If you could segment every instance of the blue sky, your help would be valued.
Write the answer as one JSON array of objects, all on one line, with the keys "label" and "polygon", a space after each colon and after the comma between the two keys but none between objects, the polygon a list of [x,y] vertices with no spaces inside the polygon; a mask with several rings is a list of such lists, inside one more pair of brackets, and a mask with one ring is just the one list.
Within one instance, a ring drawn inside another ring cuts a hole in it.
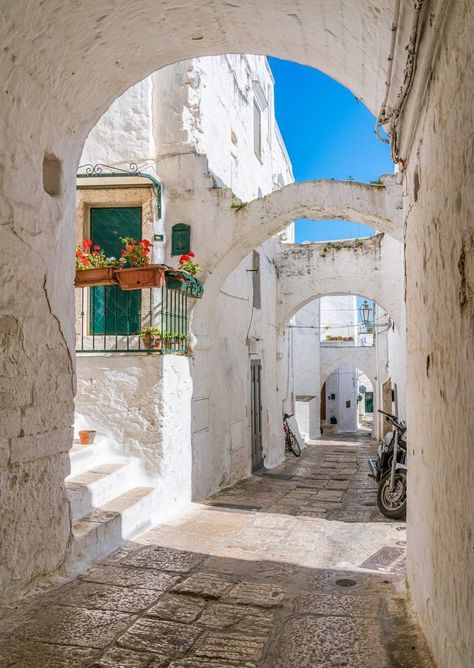
[{"label": "blue sky", "polygon": [[[346,179],[351,175],[355,180],[367,182],[378,179],[381,174],[393,173],[389,147],[378,140],[374,133],[375,118],[367,109],[350,91],[322,73],[311,68],[273,58],[268,58],[275,80],[275,104],[277,120],[292,162],[296,181],[325,178]],[[326,240],[364,236],[371,233],[365,226],[343,221],[315,221],[297,220],[295,233],[297,242]]]}]

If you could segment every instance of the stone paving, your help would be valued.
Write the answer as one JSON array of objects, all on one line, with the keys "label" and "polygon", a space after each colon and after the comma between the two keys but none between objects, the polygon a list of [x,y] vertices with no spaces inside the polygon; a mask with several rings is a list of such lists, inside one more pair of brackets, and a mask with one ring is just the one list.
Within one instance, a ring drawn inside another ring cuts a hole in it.
[{"label": "stone paving", "polygon": [[[78,578],[7,612],[0,624],[0,666],[34,668],[100,668],[340,668],[428,668],[432,666],[424,642],[405,607],[403,563],[405,525],[383,519],[375,506],[375,484],[367,476],[366,461],[371,449],[370,440],[360,437],[352,439],[330,438],[306,449],[299,460],[292,457],[279,467],[253,477],[196,505],[177,519],[140,536]],[[382,564],[383,572],[360,567],[368,559],[388,547],[396,558]]]}]

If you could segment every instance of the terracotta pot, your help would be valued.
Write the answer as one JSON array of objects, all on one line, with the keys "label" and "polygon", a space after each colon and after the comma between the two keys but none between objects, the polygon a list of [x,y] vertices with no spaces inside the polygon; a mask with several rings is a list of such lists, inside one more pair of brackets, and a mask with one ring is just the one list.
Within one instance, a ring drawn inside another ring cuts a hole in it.
[{"label": "terracotta pot", "polygon": [[141,336],[143,343],[146,350],[163,350],[163,341],[160,337],[154,336],[155,337],[149,336]]},{"label": "terracotta pot", "polygon": [[147,265],[142,267],[134,267],[116,270],[115,275],[118,280],[122,290],[132,290],[157,287],[162,287],[164,283],[165,265]]},{"label": "terracotta pot", "polygon": [[75,287],[81,287],[111,285],[117,284],[117,280],[115,276],[116,269],[112,267],[103,267],[101,268],[97,268],[80,270],[76,270],[75,279]]},{"label": "terracotta pot", "polygon": [[96,431],[92,430],[80,430],[79,432],[79,436],[81,445],[88,445],[93,443],[96,435]]}]

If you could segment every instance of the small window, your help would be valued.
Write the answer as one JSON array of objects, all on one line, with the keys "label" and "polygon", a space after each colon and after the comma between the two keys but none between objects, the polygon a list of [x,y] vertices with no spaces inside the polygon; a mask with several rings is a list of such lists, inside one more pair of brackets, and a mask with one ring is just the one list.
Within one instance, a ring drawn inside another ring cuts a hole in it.
[{"label": "small window", "polygon": [[263,159],[262,158],[262,117],[261,111],[256,101],[254,99],[253,110],[254,139],[254,151],[259,160]]}]

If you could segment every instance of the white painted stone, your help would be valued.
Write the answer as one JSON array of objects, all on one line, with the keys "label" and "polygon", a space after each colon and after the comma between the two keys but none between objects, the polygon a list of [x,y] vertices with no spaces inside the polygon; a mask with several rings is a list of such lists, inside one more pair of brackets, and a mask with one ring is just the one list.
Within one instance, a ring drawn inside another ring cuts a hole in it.
[{"label": "white painted stone", "polygon": [[[73,319],[72,272],[74,191],[75,171],[86,135],[110,103],[122,92],[157,68],[185,58],[238,51],[268,53],[316,67],[344,83],[376,114],[384,96],[394,1],[303,1],[291,7],[269,1],[241,0],[237,3],[187,2],[177,7],[171,0],[103,3],[75,3],[50,0],[44,3],[7,3],[3,8],[1,70],[3,74],[0,147],[2,170],[0,213],[2,221],[2,247],[10,249],[1,266],[1,328],[3,377],[33,384],[31,400],[48,432],[59,427],[50,407],[64,400],[60,430],[71,425],[73,409]],[[409,587],[438,664],[459,668],[474,664],[472,588],[472,488],[469,461],[472,426],[469,420],[472,404],[472,193],[470,189],[473,81],[470,70],[474,8],[468,0],[451,3],[436,0],[422,12],[417,69],[402,116],[400,159],[404,174],[407,251],[408,406],[412,503],[408,521]],[[0,563],[3,589],[17,590],[39,575],[53,571],[62,563],[69,533],[68,511],[63,483],[68,466],[66,456],[51,454],[31,462],[1,466],[2,509],[8,520],[2,526]],[[388,106],[394,106],[404,77],[407,39],[413,19],[413,4],[402,3]],[[52,196],[43,190],[42,168],[45,152],[62,160],[62,195]],[[21,410],[30,404],[18,393],[18,404],[8,418],[7,442],[20,435]],[[18,275],[18,257],[30,273]],[[456,397],[452,391],[452,379],[456,379]]]},{"label": "white painted stone", "polygon": [[295,244],[281,244],[277,263],[280,276],[279,287],[279,326],[283,327],[297,310],[311,301],[324,295],[340,295],[348,294],[364,296],[380,304],[392,317],[397,325],[400,321],[400,313],[403,296],[403,287],[400,266],[403,249],[399,242],[385,235],[377,235],[358,241],[342,241],[329,245],[324,242],[299,245]]}]

